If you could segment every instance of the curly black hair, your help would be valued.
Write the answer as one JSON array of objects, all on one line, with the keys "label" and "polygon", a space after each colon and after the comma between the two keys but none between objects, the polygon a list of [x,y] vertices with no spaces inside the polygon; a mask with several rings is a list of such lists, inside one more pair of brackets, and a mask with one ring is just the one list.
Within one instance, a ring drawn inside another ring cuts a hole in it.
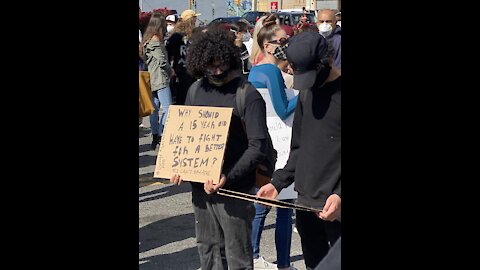
[{"label": "curly black hair", "polygon": [[186,60],[187,64],[187,71],[192,75],[196,77],[201,77],[205,76],[205,68],[218,60],[223,65],[229,66],[231,70],[237,70],[241,68],[241,59],[240,50],[234,43],[234,39],[235,37],[232,32],[222,27],[211,27],[205,32],[199,33],[189,46]]}]

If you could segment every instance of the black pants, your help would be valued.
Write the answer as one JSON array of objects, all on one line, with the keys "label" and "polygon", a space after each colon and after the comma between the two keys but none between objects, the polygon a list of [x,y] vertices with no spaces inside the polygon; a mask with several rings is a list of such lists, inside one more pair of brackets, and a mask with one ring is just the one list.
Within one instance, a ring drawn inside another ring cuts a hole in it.
[{"label": "black pants", "polygon": [[308,270],[314,269],[325,256],[340,236],[341,230],[340,222],[338,221],[331,222],[320,219],[315,213],[303,211],[296,211],[296,227],[301,238],[301,242],[304,260]]},{"label": "black pants", "polygon": [[186,96],[190,86],[196,81],[196,79],[187,74],[183,73],[179,73],[178,75],[177,73],[178,81],[178,82],[175,87],[176,87],[175,91],[176,101],[176,105],[184,105],[185,103]]},{"label": "black pants", "polygon": [[[192,200],[195,218],[195,227],[198,251],[200,256],[201,270],[235,270],[246,269],[253,270],[253,254],[251,238],[252,232],[252,221],[255,214],[254,203],[217,194],[207,195],[203,189],[203,187],[192,185]],[[251,194],[255,194],[253,188]]]}]

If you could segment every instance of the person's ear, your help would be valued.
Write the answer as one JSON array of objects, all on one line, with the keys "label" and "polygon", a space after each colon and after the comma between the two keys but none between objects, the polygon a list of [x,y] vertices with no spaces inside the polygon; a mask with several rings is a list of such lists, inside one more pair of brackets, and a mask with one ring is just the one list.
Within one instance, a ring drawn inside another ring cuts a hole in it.
[{"label": "person's ear", "polygon": [[271,48],[270,48],[272,45],[268,43],[264,43],[264,51],[268,53],[272,53],[270,51]]}]

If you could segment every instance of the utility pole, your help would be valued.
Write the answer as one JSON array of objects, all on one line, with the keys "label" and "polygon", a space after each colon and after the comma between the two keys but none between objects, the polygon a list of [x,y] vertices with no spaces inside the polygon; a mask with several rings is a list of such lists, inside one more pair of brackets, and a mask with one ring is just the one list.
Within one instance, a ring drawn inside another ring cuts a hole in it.
[{"label": "utility pole", "polygon": [[214,16],[215,12],[215,5],[214,0],[211,1],[212,5],[212,21],[215,17],[215,14]]}]

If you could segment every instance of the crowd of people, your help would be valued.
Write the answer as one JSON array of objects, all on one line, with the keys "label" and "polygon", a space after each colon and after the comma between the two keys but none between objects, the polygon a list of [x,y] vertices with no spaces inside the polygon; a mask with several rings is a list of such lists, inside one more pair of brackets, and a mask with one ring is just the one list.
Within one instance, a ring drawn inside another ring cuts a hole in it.
[{"label": "crowd of people", "polygon": [[[196,236],[201,269],[296,269],[290,261],[293,215],[293,209],[277,208],[276,215],[275,240],[277,263],[268,262],[260,254],[260,242],[265,219],[271,208],[260,204],[219,195],[217,191],[222,188],[274,199],[285,189],[294,183],[298,197],[295,202],[301,205],[323,210],[317,212],[295,211],[295,225],[301,239],[302,252],[307,269],[340,269],[341,155],[341,34],[340,13],[333,10],[319,10],[316,24],[308,21],[304,15],[292,33],[287,33],[274,13],[258,18],[252,35],[245,20],[230,24],[214,24],[204,27],[196,27],[196,19],[200,14],[192,10],[185,10],[178,16],[153,13],[146,28],[139,32],[139,69],[150,73],[154,113],[149,116],[152,136],[151,150],[155,150],[160,141],[169,105],[173,104],[199,106],[232,107],[233,111],[219,184],[191,182]],[[255,186],[256,168],[264,158],[269,138],[265,102],[258,88],[268,89],[275,113],[281,120],[293,116],[289,158],[285,166],[275,171],[269,183],[259,188]],[[245,87],[245,108],[237,108],[236,101],[237,90]],[[296,89],[300,94],[289,100],[284,89]],[[173,175],[170,180],[174,185],[183,183],[182,175]],[[187,95],[191,89],[195,87],[195,95]]]}]

